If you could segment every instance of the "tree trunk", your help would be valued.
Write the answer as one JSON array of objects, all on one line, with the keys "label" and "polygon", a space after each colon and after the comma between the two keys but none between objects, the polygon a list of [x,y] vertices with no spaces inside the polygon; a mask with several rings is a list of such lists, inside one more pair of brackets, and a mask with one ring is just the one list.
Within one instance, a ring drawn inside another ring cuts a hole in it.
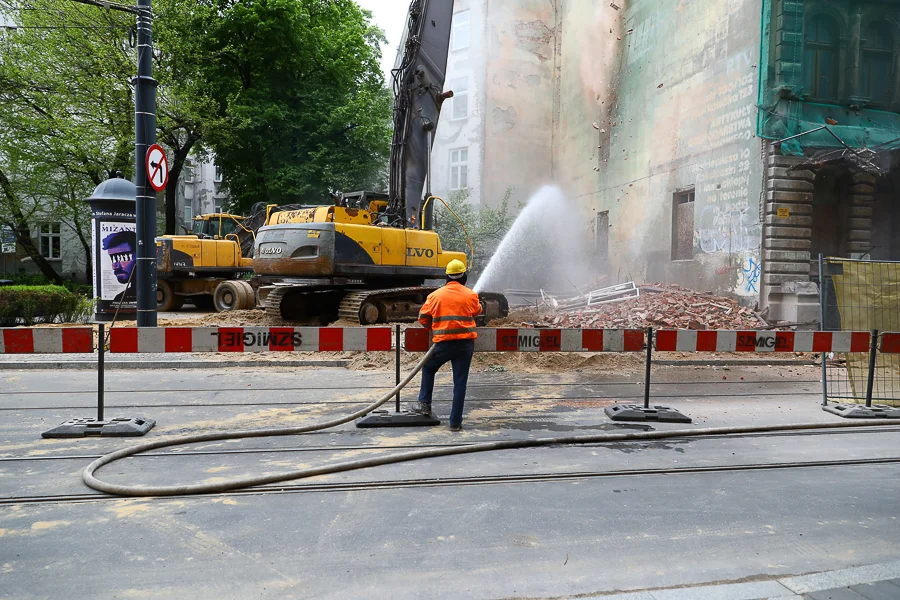
[{"label": "tree trunk", "polygon": [[168,141],[170,146],[175,149],[170,165],[169,178],[165,192],[165,214],[166,218],[165,231],[166,235],[176,235],[177,207],[177,186],[186,161],[190,152],[197,141],[197,137],[193,134],[189,134],[184,144],[180,147],[171,143],[174,139]]},{"label": "tree trunk", "polygon": [[169,173],[170,179],[165,191],[165,235],[176,235],[177,182],[176,178],[173,182],[174,168]]},{"label": "tree trunk", "polygon": [[85,275],[87,284],[91,284],[93,276],[93,268],[91,246],[90,241],[88,240],[77,219],[75,219],[75,224],[73,228],[81,244],[86,260]]}]

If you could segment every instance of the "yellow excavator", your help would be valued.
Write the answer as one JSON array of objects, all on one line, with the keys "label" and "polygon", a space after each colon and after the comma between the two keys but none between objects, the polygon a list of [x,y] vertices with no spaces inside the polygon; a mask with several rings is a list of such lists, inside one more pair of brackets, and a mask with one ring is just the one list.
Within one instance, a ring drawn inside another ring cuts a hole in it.
[{"label": "yellow excavator", "polygon": [[[466,253],[446,251],[433,227],[434,198],[430,192],[430,154],[442,102],[454,94],[443,90],[454,2],[445,0],[413,0],[410,9],[403,61],[393,72],[394,94],[394,130],[390,163],[390,188],[387,193],[359,192],[342,195],[328,205],[311,207],[256,205],[250,218],[244,219],[230,215],[205,215],[196,219],[194,235],[157,238],[160,310],[180,306],[184,297],[210,296],[217,311],[260,306],[271,315],[289,321],[317,319],[324,324],[341,318],[364,325],[400,321],[414,321],[428,294],[442,284],[446,265],[454,258],[466,262]],[[502,294],[481,292],[482,322],[508,315],[508,302]]]}]

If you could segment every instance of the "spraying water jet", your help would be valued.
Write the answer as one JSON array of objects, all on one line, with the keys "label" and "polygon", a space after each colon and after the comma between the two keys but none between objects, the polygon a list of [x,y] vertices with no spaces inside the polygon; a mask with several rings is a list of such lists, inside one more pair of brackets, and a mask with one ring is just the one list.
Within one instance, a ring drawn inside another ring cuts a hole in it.
[{"label": "spraying water jet", "polygon": [[574,283],[590,281],[597,274],[591,259],[586,231],[574,205],[557,186],[548,185],[541,188],[532,196],[500,243],[485,269],[474,286],[475,291],[507,289],[511,288],[557,290],[570,289]]}]

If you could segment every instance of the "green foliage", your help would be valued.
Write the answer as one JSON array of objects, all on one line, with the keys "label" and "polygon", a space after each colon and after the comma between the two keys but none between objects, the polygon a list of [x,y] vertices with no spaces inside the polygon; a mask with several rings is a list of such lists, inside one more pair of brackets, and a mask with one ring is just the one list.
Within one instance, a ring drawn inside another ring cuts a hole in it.
[{"label": "green foliage", "polygon": [[[483,206],[479,208],[474,207],[469,200],[469,190],[465,189],[452,192],[447,200],[448,207],[437,201],[434,212],[434,227],[441,240],[442,247],[448,250],[466,252],[471,264],[471,274],[478,275],[483,271],[497,247],[509,229],[515,217],[509,212],[509,201],[514,189],[510,187],[506,191],[503,198],[497,208]],[[467,231],[476,255],[471,256],[466,236]],[[464,229],[460,222],[465,225]]]},{"label": "green foliage", "polygon": [[51,285],[51,283],[44,275],[20,273],[0,273],[0,280],[7,280],[12,281],[14,286],[38,286]]},{"label": "green foliage", "polygon": [[379,67],[380,45],[385,41],[382,33],[368,24],[368,15],[351,0],[245,0],[193,0],[192,18],[186,22],[196,56],[206,57],[198,66],[198,74],[216,104],[215,124],[206,129],[206,139],[224,173],[224,186],[230,191],[238,210],[246,210],[256,202],[287,203],[328,201],[330,191],[347,191],[377,186],[389,153],[391,133],[391,99]]},{"label": "green foliage", "polygon": [[[350,0],[168,0],[156,6],[154,25],[154,76],[158,81],[158,139],[169,151],[170,176],[166,194],[166,232],[175,233],[177,183],[188,155],[214,151],[225,176],[224,186],[236,199],[236,210],[246,209],[258,201],[281,203],[325,200],[332,190],[381,189],[390,145],[390,97],[378,65],[384,35],[369,23],[370,16]],[[0,29],[0,212],[0,224],[11,226],[28,254],[49,278],[61,281],[34,246],[28,224],[46,216],[61,222],[78,235],[86,255],[91,250],[87,207],[82,201],[99,183],[121,170],[127,179],[133,177],[133,90],[130,84],[136,68],[133,15],[63,0],[6,0],[0,9],[18,29]]]},{"label": "green foliage", "polygon": [[[20,286],[39,286],[56,285],[43,275],[36,274],[14,273],[0,273],[0,280],[8,280],[13,282],[13,285]],[[69,292],[90,298],[94,295],[92,285],[84,284],[80,284],[74,281],[66,280],[62,284]]]},{"label": "green foliage", "polygon": [[50,323],[55,322],[85,322],[93,312],[93,300],[72,293],[63,287],[51,285],[41,286],[20,286],[0,287],[0,326],[31,325],[38,322]]}]

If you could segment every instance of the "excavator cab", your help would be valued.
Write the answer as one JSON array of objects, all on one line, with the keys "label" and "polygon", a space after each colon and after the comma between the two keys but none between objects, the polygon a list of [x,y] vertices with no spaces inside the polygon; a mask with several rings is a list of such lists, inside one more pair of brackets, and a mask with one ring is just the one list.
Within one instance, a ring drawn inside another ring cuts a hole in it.
[{"label": "excavator cab", "polygon": [[191,233],[201,239],[226,239],[230,234],[234,234],[237,229],[242,229],[242,223],[244,217],[223,213],[216,213],[197,216],[193,220],[192,229]]}]

